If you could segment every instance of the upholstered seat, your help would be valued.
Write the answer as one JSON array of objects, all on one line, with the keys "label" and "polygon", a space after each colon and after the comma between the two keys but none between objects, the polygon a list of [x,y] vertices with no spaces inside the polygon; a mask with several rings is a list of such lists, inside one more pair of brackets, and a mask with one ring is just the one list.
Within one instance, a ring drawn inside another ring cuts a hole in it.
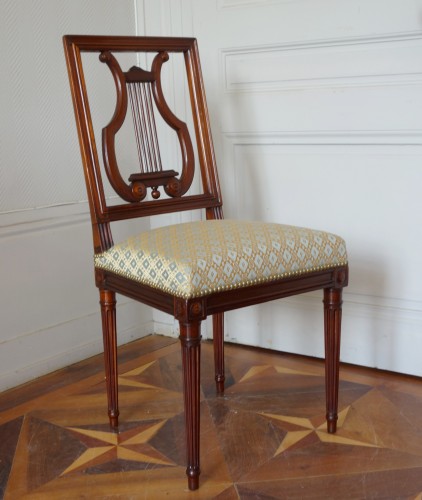
[{"label": "upholstered seat", "polygon": [[167,292],[177,297],[192,298],[230,289],[330,268],[347,265],[346,245],[343,239],[331,233],[293,226],[269,223],[227,220],[212,220],[180,224],[164,227],[141,233],[115,245],[105,252],[95,255],[95,267],[121,275],[133,280]]}]

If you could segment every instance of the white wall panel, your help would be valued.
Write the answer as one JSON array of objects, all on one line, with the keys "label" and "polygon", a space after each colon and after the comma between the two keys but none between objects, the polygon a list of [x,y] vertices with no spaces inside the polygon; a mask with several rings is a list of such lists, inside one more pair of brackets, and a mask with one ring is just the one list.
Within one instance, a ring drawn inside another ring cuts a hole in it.
[{"label": "white wall panel", "polygon": [[[35,377],[70,364],[102,351],[102,342],[98,292],[94,284],[90,220],[86,204],[36,210],[37,219],[23,221],[24,216],[29,219],[33,212],[15,213],[13,223],[0,229],[0,246],[1,250],[0,273],[3,285],[0,289],[0,297],[2,322],[0,348],[0,390],[11,387]],[[149,309],[139,304],[118,296],[118,337],[121,344],[153,331],[152,318]],[[131,228],[127,227],[117,233],[122,238],[126,232],[135,230],[135,223]]]},{"label": "white wall panel", "polygon": [[[343,235],[347,241],[350,261],[350,283],[344,294],[344,327],[342,360],[387,369],[421,374],[419,353],[422,348],[422,286],[419,274],[414,272],[418,265],[421,234],[419,223],[422,206],[418,182],[422,160],[422,144],[401,144],[410,139],[399,136],[393,145],[391,136],[383,138],[385,144],[365,144],[359,136],[345,138],[340,135],[321,134],[317,136],[247,135],[238,134],[227,138],[226,161],[232,165],[231,178],[223,174],[227,212],[237,218],[272,221],[326,229]],[[228,314],[228,333],[241,342],[245,338],[256,345],[312,355],[323,355],[322,337],[316,333],[316,325],[322,326],[321,293],[308,295],[253,308],[249,319],[240,313]],[[388,185],[390,189],[380,189],[382,185]]]},{"label": "white wall panel", "polygon": [[243,48],[222,49],[223,76],[226,91],[260,91],[323,87],[348,87],[358,85],[388,85],[400,83],[405,84],[422,83],[422,33],[395,33],[379,36],[330,39]]},{"label": "white wall panel", "polygon": [[[418,271],[422,238],[419,220],[422,209],[419,187],[422,183],[422,33],[421,28],[422,0],[197,0],[160,1],[161,34],[195,35],[198,39],[227,217],[246,217],[315,227],[337,232],[346,238],[350,255],[350,286],[345,290],[342,359],[349,362],[422,375],[418,352],[422,350],[422,290]],[[235,341],[317,356],[323,353],[321,294],[314,293],[227,314],[227,338]]]},{"label": "white wall panel", "polygon": [[[380,295],[411,301],[422,297],[422,285],[419,275],[413,271],[418,268],[420,239],[419,223],[422,210],[422,199],[419,195],[420,186],[417,181],[421,171],[422,155],[422,146],[406,146],[404,151],[401,145],[366,145],[348,144],[334,145],[335,139],[324,138],[328,143],[300,144],[276,143],[274,136],[269,143],[260,137],[261,143],[244,143],[233,146],[234,177],[225,181],[225,195],[228,212],[237,218],[246,218],[322,228],[343,234],[347,241],[351,262],[355,264],[349,288],[345,292]],[[390,189],[380,189],[383,182]],[[276,178],[276,183],[267,181]]]}]

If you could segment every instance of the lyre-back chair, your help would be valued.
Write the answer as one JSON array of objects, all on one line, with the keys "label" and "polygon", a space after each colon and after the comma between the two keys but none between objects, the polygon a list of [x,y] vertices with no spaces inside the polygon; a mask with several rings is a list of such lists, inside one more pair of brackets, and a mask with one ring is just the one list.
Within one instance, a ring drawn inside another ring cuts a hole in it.
[{"label": "lyre-back chair", "polygon": [[[291,226],[258,222],[223,220],[222,203],[196,40],[192,38],[85,36],[64,36],[64,43],[91,215],[94,247],[95,281],[100,293],[109,419],[112,428],[118,428],[118,397],[116,343],[116,292],[173,315],[179,321],[182,356],[186,434],[188,487],[193,490],[199,487],[200,369],[201,322],[212,314],[216,389],[219,394],[224,392],[223,313],[230,310],[319,289],[324,289],[326,412],[328,433],[335,433],[337,420],[342,289],[348,283],[348,266],[344,240],[330,233]],[[102,131],[102,162],[97,150],[82,58],[83,52],[98,53],[100,64],[108,66],[115,84],[117,94],[114,115]],[[196,155],[187,125],[173,114],[164,97],[160,70],[173,53],[183,53],[196,141],[202,192],[198,194],[187,193],[194,177]],[[193,209],[204,209],[204,220],[173,225],[147,231],[115,244],[111,233],[111,222]],[[119,168],[115,140],[124,121],[132,115],[140,164],[126,182]],[[177,133],[182,165],[180,174],[162,163],[156,121],[160,117]],[[121,52],[155,54],[150,68],[121,68],[117,57]],[[102,170],[122,202],[110,203],[104,192]]]}]

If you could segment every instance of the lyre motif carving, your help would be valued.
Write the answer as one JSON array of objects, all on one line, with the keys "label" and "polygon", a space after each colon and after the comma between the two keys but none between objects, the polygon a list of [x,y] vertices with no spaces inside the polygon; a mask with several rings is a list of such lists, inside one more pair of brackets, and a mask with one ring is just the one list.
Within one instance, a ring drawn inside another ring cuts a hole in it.
[{"label": "lyre motif carving", "polygon": [[[151,71],[146,71],[141,68],[134,66],[128,72],[123,72],[115,57],[108,50],[100,53],[100,60],[108,65],[113,76],[116,88],[117,97],[114,115],[109,123],[102,131],[103,155],[105,168],[109,181],[116,192],[124,199],[129,202],[138,202],[143,200],[147,193],[147,187],[152,189],[152,196],[155,200],[160,197],[159,186],[163,186],[166,193],[173,197],[179,197],[186,193],[192,183],[194,172],[194,152],[187,125],[173,114],[166,102],[162,91],[161,80],[161,72],[162,64],[170,58],[166,52],[159,52],[155,57],[151,66]],[[128,184],[123,180],[118,167],[115,149],[115,136],[122,126],[127,113],[129,102],[133,121],[140,168],[141,172],[130,175]],[[180,178],[176,178],[178,174],[175,170],[163,170],[162,165],[154,113],[154,103],[165,122],[176,131],[179,141],[182,157],[182,172]]]}]

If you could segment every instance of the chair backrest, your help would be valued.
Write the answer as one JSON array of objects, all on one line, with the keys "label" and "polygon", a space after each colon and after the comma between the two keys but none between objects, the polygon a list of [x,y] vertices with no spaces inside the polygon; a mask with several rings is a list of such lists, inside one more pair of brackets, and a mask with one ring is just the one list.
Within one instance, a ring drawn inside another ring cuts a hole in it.
[{"label": "chair backrest", "polygon": [[[196,39],[190,38],[95,36],[67,35],[63,37],[75,113],[92,221],[95,253],[101,252],[114,245],[109,223],[120,220],[191,209],[206,209],[206,217],[210,219],[222,217],[222,204]],[[194,177],[196,156],[187,125],[173,114],[164,97],[161,79],[161,70],[164,63],[175,53],[182,53],[184,57],[202,185],[202,194],[187,194]],[[102,167],[97,150],[82,56],[83,52],[98,53],[98,64],[107,64],[116,89],[116,103],[114,113],[109,123],[102,128]],[[116,136],[126,119],[132,120],[139,165],[126,182],[123,178],[116,153]],[[182,167],[180,174],[172,169],[163,168],[156,122],[158,115],[176,132],[179,141]],[[136,66],[122,69],[116,57],[116,53],[155,53],[150,69]],[[102,175],[102,171],[106,172],[109,183],[122,201],[116,204],[107,203]],[[167,196],[161,197],[162,190]],[[149,189],[151,196],[146,196]]]}]

